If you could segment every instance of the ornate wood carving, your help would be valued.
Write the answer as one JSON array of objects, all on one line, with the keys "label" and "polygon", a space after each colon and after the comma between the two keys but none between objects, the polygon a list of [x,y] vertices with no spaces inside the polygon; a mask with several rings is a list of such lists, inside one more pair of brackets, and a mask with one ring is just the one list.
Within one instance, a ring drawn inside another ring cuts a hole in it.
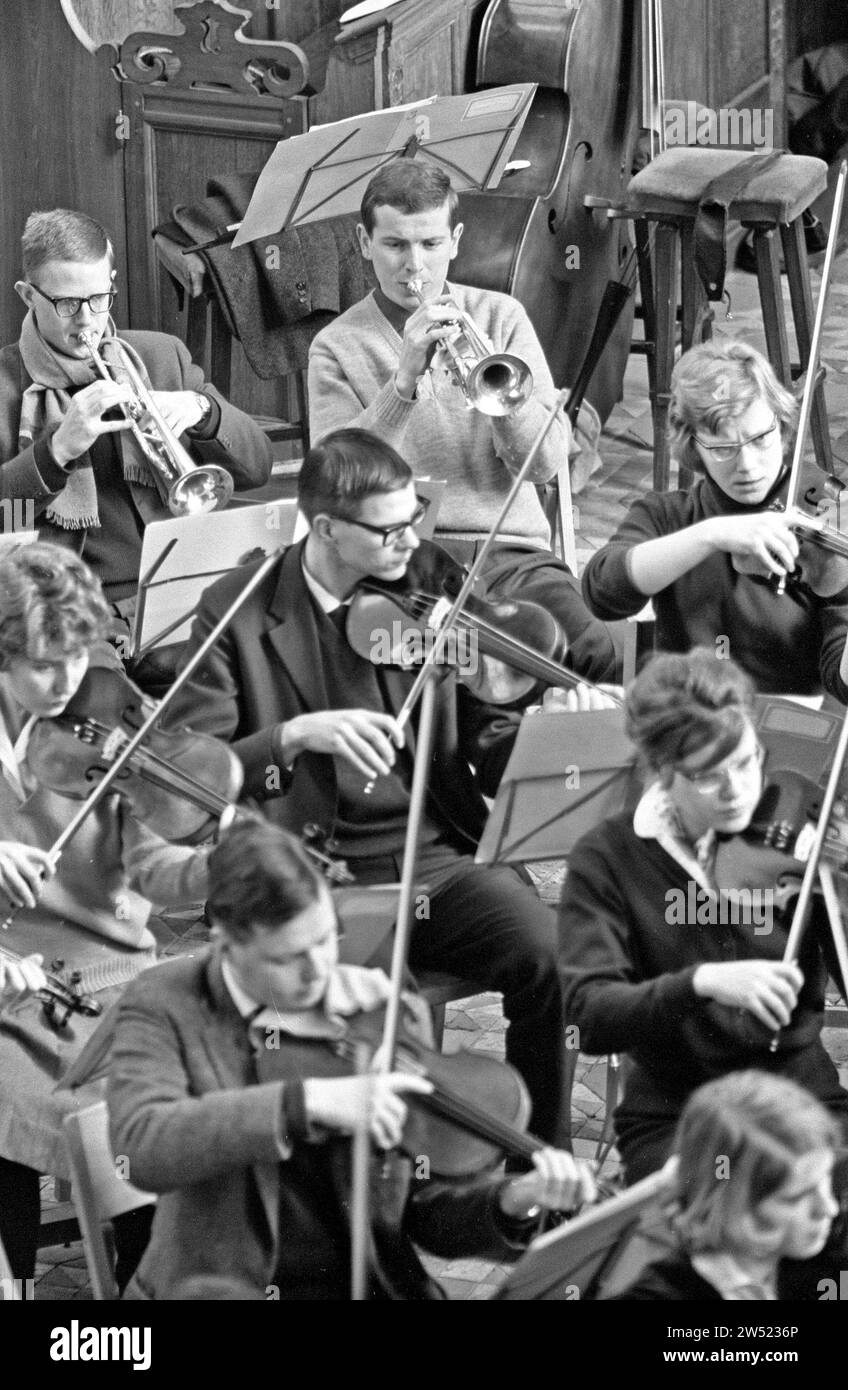
[{"label": "ornate wood carving", "polygon": [[199,4],[179,7],[178,14],[185,31],[173,37],[149,32],[133,33],[122,42],[114,71],[118,79],[142,85],[154,83],[166,84],[169,90],[217,90],[235,95],[268,96],[278,100],[312,95],[324,88],[328,55],[320,33],[304,40],[302,45],[278,40],[251,40],[242,33],[252,16],[249,11],[224,10],[212,0],[202,0]]},{"label": "ornate wood carving", "polygon": [[[117,49],[123,40],[142,26],[161,34],[179,34],[181,27],[174,11],[182,0],[60,0],[61,8],[67,22],[79,42],[92,54],[100,47],[108,44]],[[227,0],[222,0],[223,6],[227,7]]]}]

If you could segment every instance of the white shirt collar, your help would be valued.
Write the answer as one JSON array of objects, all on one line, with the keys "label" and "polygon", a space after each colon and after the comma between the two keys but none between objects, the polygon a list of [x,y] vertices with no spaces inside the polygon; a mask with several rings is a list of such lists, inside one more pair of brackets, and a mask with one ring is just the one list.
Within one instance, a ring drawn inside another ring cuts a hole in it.
[{"label": "white shirt collar", "polygon": [[344,1032],[344,1019],[357,1012],[369,1012],[387,1001],[390,991],[390,981],[382,970],[338,963],[330,977],[325,995],[319,1007],[299,1012],[282,1013],[272,1008],[262,1006],[244,990],[226,955],[221,955],[221,967],[224,983],[241,1017],[260,1033],[272,1030],[308,1037],[338,1036]]},{"label": "white shirt collar", "polygon": [[679,865],[707,892],[714,893],[715,889],[710,870],[713,862],[716,839],[715,830],[709,829],[694,845],[694,854],[685,837],[669,794],[657,779],[647,787],[634,811],[633,824],[634,833],[640,838],[654,838]]},{"label": "white shirt collar", "polygon": [[323,611],[328,614],[333,612],[338,608],[346,605],[320,583],[308,570],[303,557],[301,562],[303,577],[308,589]]}]

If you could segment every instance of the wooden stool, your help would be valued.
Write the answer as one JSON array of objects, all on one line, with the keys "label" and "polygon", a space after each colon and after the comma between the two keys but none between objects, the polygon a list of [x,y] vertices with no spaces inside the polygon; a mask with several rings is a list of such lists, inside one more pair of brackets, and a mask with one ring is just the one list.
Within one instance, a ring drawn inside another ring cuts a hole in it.
[{"label": "wooden stool", "polygon": [[[209,346],[209,379],[228,401],[231,397],[233,337],[214,290],[210,286],[204,263],[197,253],[182,255],[182,247],[159,231],[154,238],[156,253],[174,287],[182,314],[182,337],[193,360],[205,361],[207,341]],[[309,447],[308,411],[306,397],[305,372],[298,372],[290,379],[294,390],[298,419],[292,422],[272,417],[257,416],[253,417],[272,441],[299,441],[304,456]]]},{"label": "wooden stool", "polygon": [[[654,489],[663,490],[669,487],[670,460],[666,429],[670,401],[678,303],[678,250],[680,255],[681,350],[710,337],[712,315],[695,267],[694,248],[695,222],[703,190],[714,179],[750,157],[750,152],[705,148],[681,147],[667,150],[631,179],[623,215],[634,219],[644,315],[654,435]],[[781,383],[791,389],[794,377],[807,368],[814,317],[801,215],[826,188],[827,166],[822,160],[782,153],[769,168],[753,174],[747,186],[729,203],[728,216],[752,231],[768,357]],[[814,393],[811,427],[817,462],[827,472],[832,471],[832,454],[821,378]],[[793,368],[790,359],[781,284],[777,232],[782,243],[800,364]],[[691,478],[681,476],[679,486],[686,486]]]}]

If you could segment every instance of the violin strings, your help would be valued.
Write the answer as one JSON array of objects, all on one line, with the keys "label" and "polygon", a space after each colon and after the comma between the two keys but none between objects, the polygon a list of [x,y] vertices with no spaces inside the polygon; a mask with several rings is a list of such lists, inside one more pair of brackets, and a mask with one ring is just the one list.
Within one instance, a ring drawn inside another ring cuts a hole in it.
[{"label": "violin strings", "polygon": [[[556,674],[565,683],[578,684],[580,679],[563,665],[516,638],[506,636],[486,618],[475,615],[471,618],[461,611],[454,625],[456,631],[473,635],[474,631],[484,633],[498,650],[486,654],[501,658],[508,664],[509,655],[522,655],[536,662],[545,674]],[[409,596],[412,602],[407,610],[413,618],[421,618],[437,597],[415,589]]]},{"label": "violin strings", "polygon": [[[200,809],[225,810],[229,803],[220,794],[203,782],[173,764],[143,744],[138,751],[148,762],[151,766],[163,776],[176,773],[183,787],[194,792],[206,802]],[[88,716],[85,721],[95,732],[105,738],[113,732],[112,728],[101,721]],[[178,789],[165,786],[164,790],[172,790],[175,795],[179,795]]]}]

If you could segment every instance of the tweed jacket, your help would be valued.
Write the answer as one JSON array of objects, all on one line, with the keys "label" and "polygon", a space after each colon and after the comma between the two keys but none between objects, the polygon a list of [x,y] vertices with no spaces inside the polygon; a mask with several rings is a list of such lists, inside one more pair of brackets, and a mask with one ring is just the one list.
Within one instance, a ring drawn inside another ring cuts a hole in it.
[{"label": "tweed jacket", "polygon": [[[121,996],[108,1091],[113,1152],[127,1157],[132,1182],[160,1195],[151,1240],[128,1293],[130,1299],[180,1298],[189,1281],[221,1279],[263,1298],[287,1252],[283,1245],[287,1232],[291,1245],[308,1251],[326,1217],[327,1188],[287,1201],[286,1210],[293,1229],[280,1232],[281,1184],[286,1184],[286,1160],[282,1158],[284,1086],[303,1073],[286,1068],[288,1047],[298,1050],[299,1040],[282,1040],[278,1054],[280,1080],[259,1080],[247,1027],[224,983],[218,946],[201,954],[161,964],[139,976]],[[467,1180],[413,1180],[398,1242],[376,1243],[376,1296],[386,1298],[438,1298],[441,1290],[426,1276],[409,1243],[411,1237],[439,1254],[481,1253],[501,1260],[517,1253],[520,1228],[495,1212],[500,1180],[484,1176]],[[317,1150],[326,1148],[331,1184],[343,1223],[348,1199],[349,1141],[329,1138]],[[280,1288],[281,1298],[292,1297],[290,1289]]]}]

